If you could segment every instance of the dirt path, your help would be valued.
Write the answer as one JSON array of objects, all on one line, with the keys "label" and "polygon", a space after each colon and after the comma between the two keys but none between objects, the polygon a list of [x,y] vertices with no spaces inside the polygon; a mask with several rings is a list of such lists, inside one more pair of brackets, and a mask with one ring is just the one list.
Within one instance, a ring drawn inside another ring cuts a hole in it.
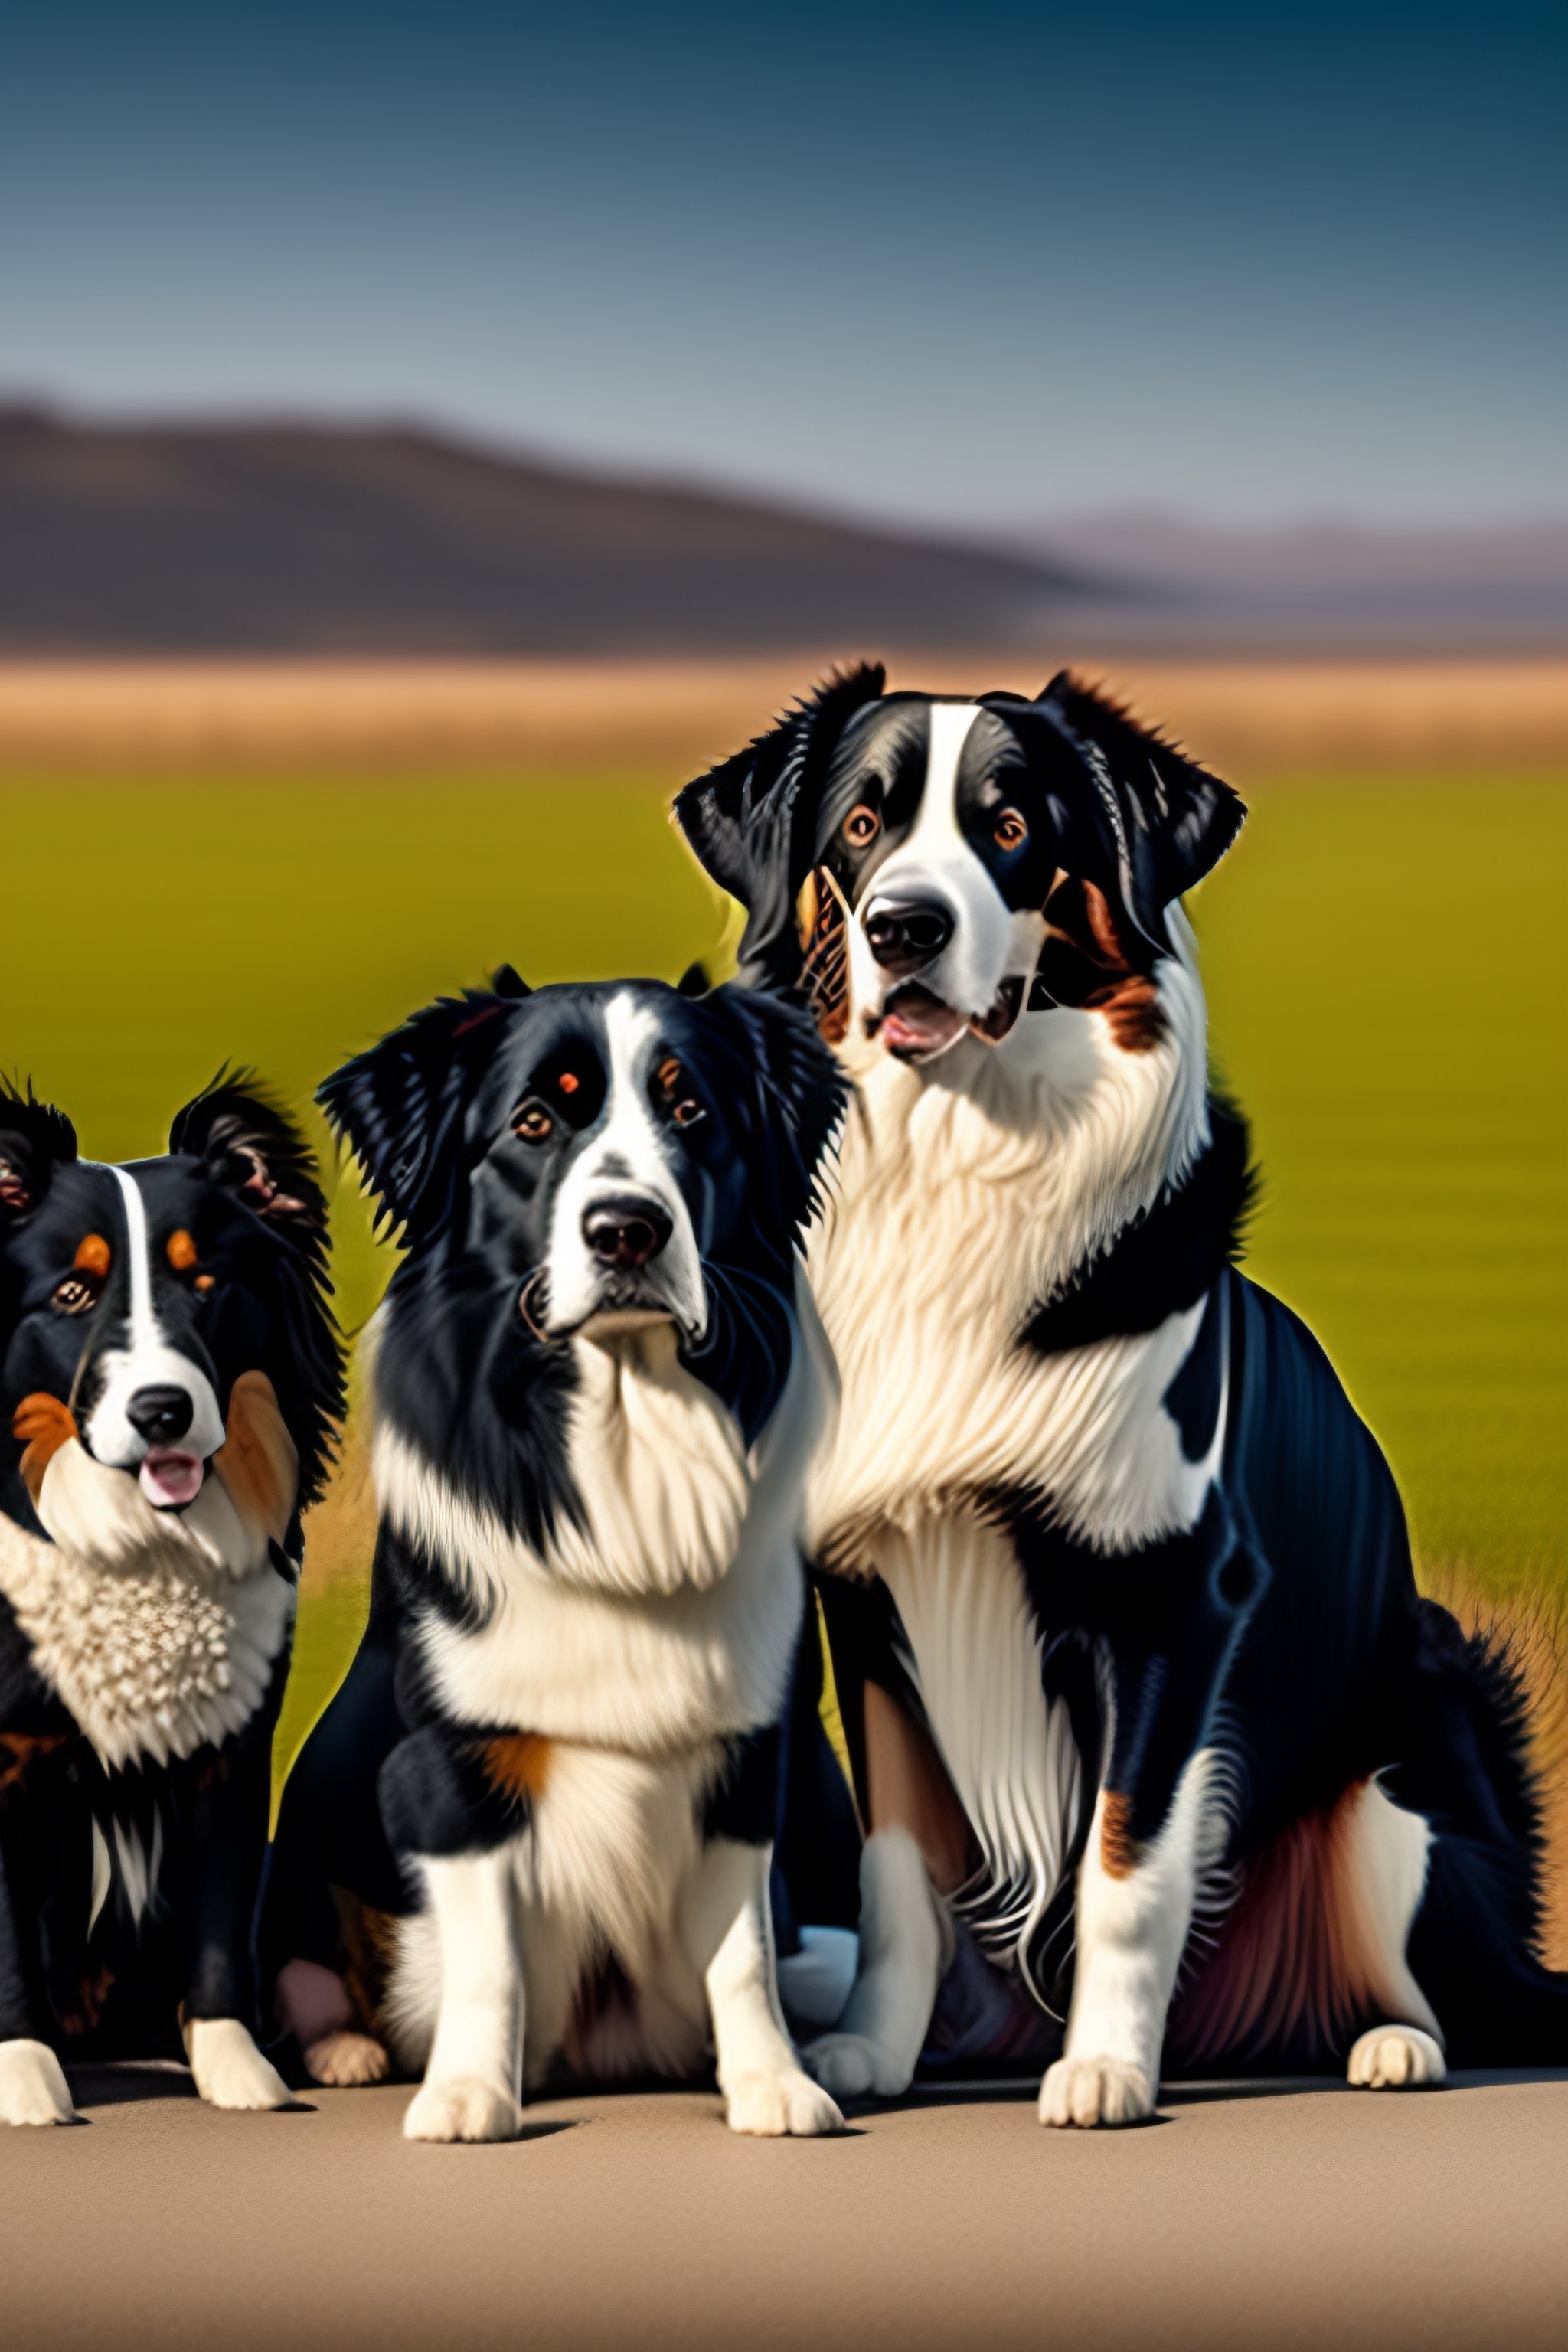
[{"label": "dirt path", "polygon": [[1156,2126],[1089,2138],[1044,2133],[1024,2099],[953,2100],[869,2114],[839,2143],[744,2143],[721,2129],[715,2099],[696,2094],[574,2100],[538,2106],[524,2143],[489,2149],[416,2149],[398,2136],[406,2090],[321,2095],[309,2115],[229,2117],[197,2106],[180,2074],[80,2077],[85,2127],[45,2133],[0,2131],[5,2341],[19,2352],[314,2346],[434,2352],[459,2347],[1193,2347],[1193,2352],[1295,2352],[1295,2347],[1529,2348],[1568,2343],[1568,2077],[1466,2076],[1444,2091],[1397,2098],[1316,2086],[1170,2094]]}]

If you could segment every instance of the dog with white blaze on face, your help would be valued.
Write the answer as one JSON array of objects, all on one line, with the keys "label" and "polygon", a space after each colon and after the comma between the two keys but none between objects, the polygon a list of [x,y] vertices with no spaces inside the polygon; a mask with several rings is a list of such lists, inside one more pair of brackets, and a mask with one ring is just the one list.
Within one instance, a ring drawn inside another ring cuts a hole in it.
[{"label": "dog with white blaze on face", "polygon": [[289,1120],[244,1076],[220,1077],[175,1118],[167,1156],[113,1167],[81,1161],[70,1121],[30,1095],[0,1089],[0,2117],[14,2124],[69,2122],[74,2113],[61,2060],[177,2058],[184,2049],[200,2095],[224,2108],[278,2108],[293,2102],[259,2048],[252,1938],[268,1825],[271,1742],[288,1666],[302,1544],[300,1513],[321,1489],[342,1401],[341,1353],[325,1281],[327,1212],[312,1156]]},{"label": "dog with white blaze on face", "polygon": [[741,2133],[818,2135],[841,2128],[837,2105],[800,2067],[780,2010],[768,1893],[784,1725],[807,1591],[798,1540],[806,1467],[829,1403],[833,1374],[796,1253],[844,1097],[837,1066],[803,1012],[733,989],[699,997],[645,981],[526,990],[509,968],[490,990],[433,1004],[326,1082],[320,1097],[407,1246],[379,1317],[374,1355],[374,1467],[380,1517],[369,1627],[343,1688],[308,1744],[285,1793],[263,1934],[280,2016],[319,2081],[374,2081],[393,2061],[425,2078],[405,2120],[411,2139],[494,2140],[517,2135],[523,2088],[565,2068],[577,2077],[686,2076],[714,2054],[731,2126]]},{"label": "dog with white blaze on face", "polygon": [[840,676],[678,798],[677,817],[706,870],[746,908],[741,981],[807,1000],[856,1087],[828,1198],[807,1239],[811,1286],[841,1374],[841,1411],[814,1465],[807,1519],[864,1821],[860,1972],[844,2016],[806,2061],[839,2095],[904,2090],[921,2054],[973,2064],[1029,2052],[1045,2066],[1040,2117],[1068,2126],[1147,2117],[1164,2068],[1279,2072],[1335,2065],[1373,2088],[1434,2082],[1447,2064],[1562,2063],[1568,2055],[1568,1985],[1537,1962],[1541,1835],[1520,1683],[1509,1658],[1415,1593],[1404,1515],[1389,1467],[1310,1333],[1235,1266],[1250,1190],[1246,1127],[1208,1087],[1205,999],[1182,899],[1230,847],[1245,812],[1228,787],[1064,673],[1037,698],[885,693],[879,667]]}]

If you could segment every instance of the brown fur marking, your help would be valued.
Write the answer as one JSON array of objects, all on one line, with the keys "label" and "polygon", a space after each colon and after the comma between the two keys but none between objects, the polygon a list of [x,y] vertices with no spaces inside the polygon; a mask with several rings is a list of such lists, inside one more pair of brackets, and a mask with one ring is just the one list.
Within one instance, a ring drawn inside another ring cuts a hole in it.
[{"label": "brown fur marking", "polygon": [[941,1894],[953,1894],[971,1875],[981,1859],[968,1819],[930,1734],[880,1685],[869,1682],[865,1685],[863,1716],[869,1828],[873,1831],[897,1826],[907,1830],[921,1851],[931,1883]]},{"label": "brown fur marking", "polygon": [[1178,1996],[1172,2021],[1172,2043],[1187,2067],[1220,2058],[1239,2059],[1297,2035],[1311,2053],[1344,2052],[1359,2023],[1379,2011],[1379,1957],[1369,1941],[1351,1860],[1351,1829],[1367,1784],[1358,1780],[1332,1802],[1292,1824],[1252,1862],[1211,1958]]},{"label": "brown fur marking", "polygon": [[16,1733],[0,1734],[0,1797],[11,1787],[22,1785],[33,1763],[63,1745],[66,1735],[30,1735]]},{"label": "brown fur marking", "polygon": [[85,1236],[78,1247],[73,1259],[73,1268],[101,1279],[108,1275],[111,1262],[111,1246],[104,1236],[93,1233]]},{"label": "brown fur marking", "polygon": [[36,1509],[46,1471],[56,1452],[79,1435],[75,1418],[67,1403],[47,1392],[33,1392],[20,1400],[12,1418],[12,1434],[25,1444],[19,1465],[22,1477]]},{"label": "brown fur marking", "polygon": [[238,1511],[261,1526],[273,1542],[282,1542],[293,1512],[298,1488],[298,1456],[282,1418],[271,1382],[265,1374],[253,1370],[241,1374],[232,1384],[225,1443],[213,1459],[213,1466]]},{"label": "brown fur marking", "polygon": [[1143,1053],[1155,1047],[1165,1034],[1163,1018],[1152,976],[1136,967],[1136,950],[1121,936],[1110,903],[1099,887],[1058,871],[1044,910],[1047,934],[1039,966],[1047,988],[1059,1003],[1103,1013],[1119,1050]]},{"label": "brown fur marking", "polygon": [[187,1271],[196,1264],[198,1256],[197,1245],[188,1230],[182,1228],[171,1234],[166,1244],[166,1257],[171,1267],[177,1272]]},{"label": "brown fur marking", "polygon": [[1108,1790],[1104,1795],[1100,1835],[1100,1855],[1102,1867],[1110,1877],[1121,1879],[1130,1874],[1138,1861],[1138,1847],[1131,1828],[1131,1799],[1125,1792]]},{"label": "brown fur marking", "polygon": [[499,1736],[481,1744],[479,1751],[480,1763],[492,1787],[521,1803],[542,1796],[548,1783],[552,1757],[552,1742],[546,1737],[524,1731]]}]

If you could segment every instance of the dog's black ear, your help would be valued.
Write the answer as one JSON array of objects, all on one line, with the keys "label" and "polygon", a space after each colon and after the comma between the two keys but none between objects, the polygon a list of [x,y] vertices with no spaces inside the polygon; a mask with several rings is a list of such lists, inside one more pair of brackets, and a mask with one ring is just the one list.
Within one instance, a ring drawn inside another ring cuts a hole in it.
[{"label": "dog's black ear", "polygon": [[504,962],[497,967],[491,977],[490,989],[495,995],[510,1001],[520,1001],[527,997],[533,992],[510,962]]},{"label": "dog's black ear", "polygon": [[378,1205],[378,1225],[404,1230],[411,1244],[437,1229],[449,1211],[462,1146],[465,1112],[513,1006],[505,994],[467,991],[461,998],[437,1000],[325,1079],[315,1095],[335,1135],[345,1140],[361,1164]]},{"label": "dog's black ear", "polygon": [[78,1141],[71,1121],[52,1105],[37,1100],[29,1083],[25,1094],[0,1078],[0,1233],[28,1219],[41,1203],[58,1168],[78,1159]]},{"label": "dog's black ear", "polygon": [[882,665],[866,664],[832,677],[744,750],[683,788],[673,804],[676,820],[707,874],[746,908],[748,919],[739,950],[738,977],[748,986],[792,987],[799,978],[803,957],[795,919],[795,902],[816,860],[816,822],[829,762],[845,727],[858,710],[880,698],[886,680]]},{"label": "dog's black ear", "polygon": [[284,1233],[313,1256],[323,1259],[327,1242],[327,1206],[315,1154],[290,1117],[258,1083],[252,1072],[225,1070],[175,1115],[170,1130],[169,1151],[202,1160],[211,1175],[271,1227]]},{"label": "dog's black ear", "polygon": [[752,1202],[762,1202],[788,1239],[799,1238],[817,1203],[819,1181],[825,1155],[843,1119],[849,1087],[841,1067],[803,1005],[767,992],[733,984],[720,988],[709,1001],[731,1023],[752,1076],[738,1103],[756,1147],[752,1175]]},{"label": "dog's black ear", "polygon": [[690,964],[682,974],[677,985],[677,992],[686,998],[703,998],[710,992],[711,984],[704,965],[699,961]]},{"label": "dog's black ear", "polygon": [[1114,887],[1137,929],[1158,950],[1170,949],[1163,910],[1211,871],[1232,844],[1247,814],[1245,804],[1234,790],[1128,716],[1126,712],[1063,671],[1038,698],[1084,755],[1097,794],[1096,818],[1105,870],[1097,878]]}]

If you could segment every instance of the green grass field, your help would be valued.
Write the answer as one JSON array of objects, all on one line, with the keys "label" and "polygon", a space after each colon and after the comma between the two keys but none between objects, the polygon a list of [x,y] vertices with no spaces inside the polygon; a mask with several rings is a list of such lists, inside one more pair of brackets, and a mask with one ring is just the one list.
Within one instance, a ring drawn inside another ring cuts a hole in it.
[{"label": "green grass field", "polygon": [[[1254,815],[1231,859],[1196,898],[1218,1069],[1251,1112],[1266,1183],[1250,1268],[1310,1318],[1392,1455],[1410,1502],[1422,1561],[1498,1594],[1568,1585],[1563,1435],[1568,1416],[1568,1318],[1563,1025],[1553,982],[1568,855],[1568,779],[1489,777],[1279,777],[1250,785]],[[6,910],[0,940],[0,1061],[71,1112],[88,1154],[113,1159],[162,1149],[171,1114],[225,1059],[250,1063],[300,1105],[326,1070],[437,992],[478,980],[504,957],[534,981],[626,971],[665,974],[721,951],[726,916],[664,819],[669,778],[214,777],[207,781],[47,776],[0,780]],[[362,1518],[340,1509],[307,1572],[296,1664],[279,1753],[289,1754],[347,1660],[363,1606]],[[337,1198],[337,1266],[343,1322],[361,1322],[386,1274],[349,1178]]]}]

